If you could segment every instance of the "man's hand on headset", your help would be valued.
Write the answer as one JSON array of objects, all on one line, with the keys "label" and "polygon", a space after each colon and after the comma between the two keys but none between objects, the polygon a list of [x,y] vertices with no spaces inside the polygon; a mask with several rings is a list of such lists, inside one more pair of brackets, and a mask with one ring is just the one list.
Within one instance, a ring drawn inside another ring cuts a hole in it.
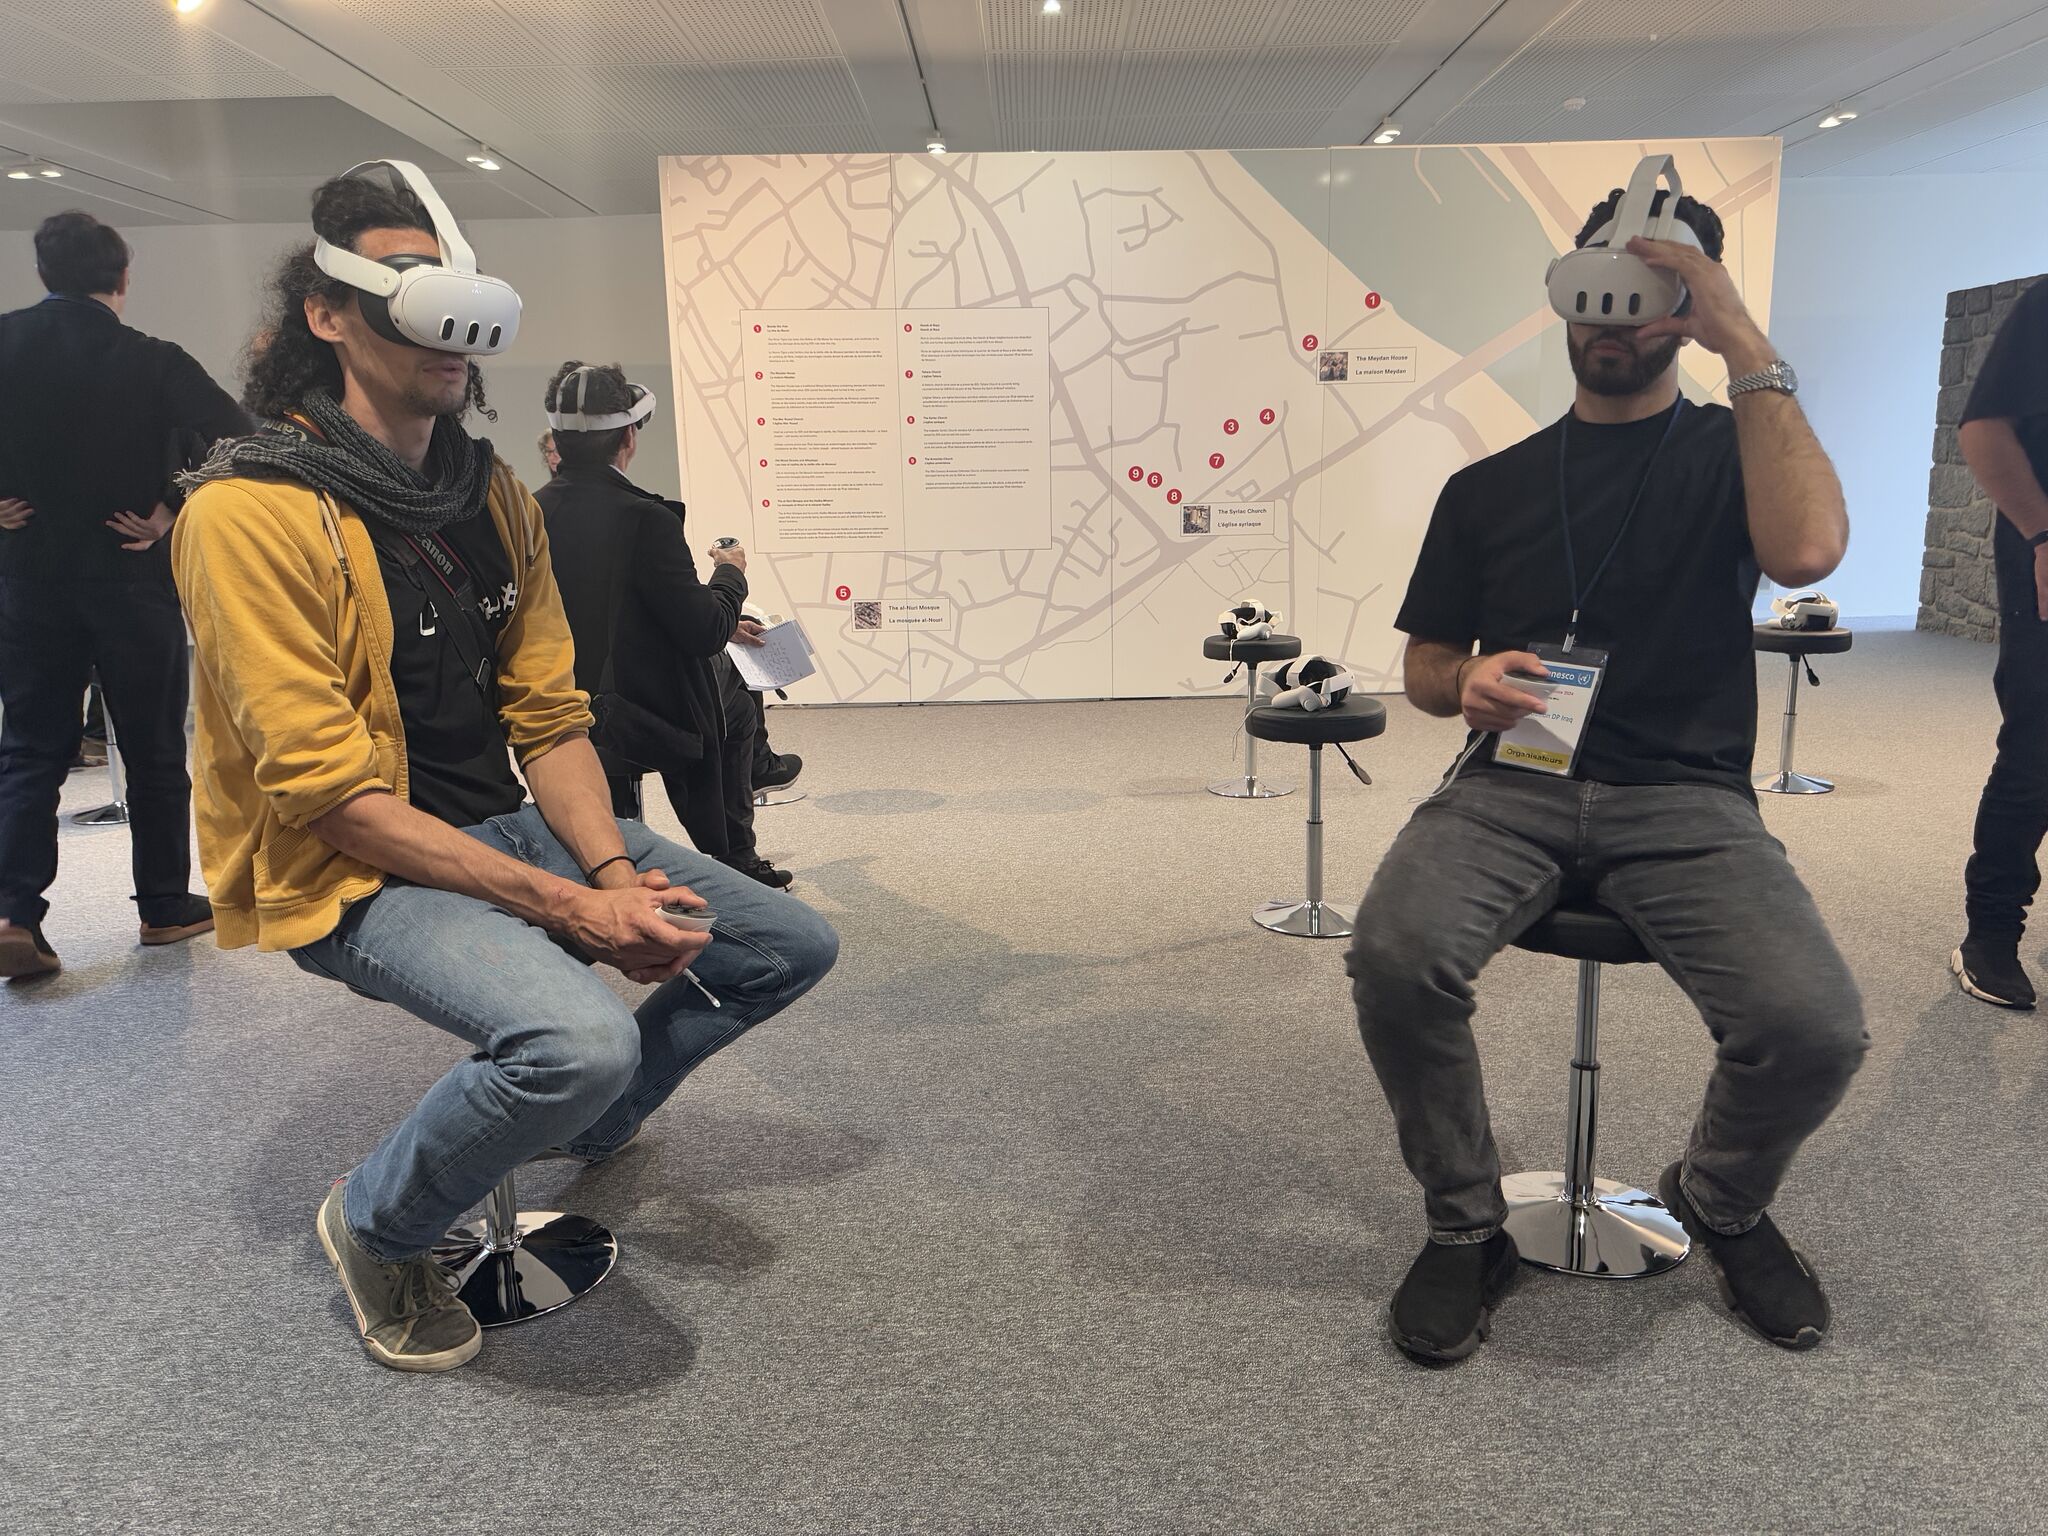
[{"label": "man's hand on headset", "polygon": [[1764,332],[1749,313],[1726,266],[1693,247],[1675,242],[1657,241],[1638,236],[1628,241],[1627,250],[1655,268],[1675,273],[1685,285],[1692,301],[1686,312],[1644,324],[1636,333],[1643,342],[1671,335],[1693,340],[1726,360],[1732,376],[1757,371],[1775,360],[1776,354]]},{"label": "man's hand on headset", "polygon": [[1513,729],[1524,717],[1547,710],[1547,701],[1505,680],[1505,674],[1511,671],[1527,672],[1543,678],[1549,674],[1539,657],[1527,652],[1512,651],[1474,657],[1459,664],[1459,701],[1465,722],[1473,729],[1485,732],[1503,732]]}]

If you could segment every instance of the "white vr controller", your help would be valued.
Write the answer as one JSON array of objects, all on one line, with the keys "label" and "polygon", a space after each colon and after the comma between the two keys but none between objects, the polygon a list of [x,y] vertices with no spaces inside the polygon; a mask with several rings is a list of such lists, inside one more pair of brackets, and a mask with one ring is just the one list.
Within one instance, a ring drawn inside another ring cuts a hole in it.
[{"label": "white vr controller", "polygon": [[[1638,236],[1703,248],[1695,232],[1676,214],[1683,187],[1672,156],[1651,154],[1640,161],[1611,219],[1594,232],[1584,246],[1553,260],[1547,271],[1548,295],[1553,311],[1567,321],[1600,326],[1641,326],[1680,312],[1690,295],[1677,275],[1658,269],[1626,250],[1627,241]],[[1669,183],[1661,211],[1653,216],[1659,178]]]},{"label": "white vr controller", "polygon": [[409,161],[385,160],[360,163],[345,174],[352,177],[385,169],[417,195],[428,211],[440,250],[440,258],[409,254],[373,260],[316,236],[313,259],[323,273],[358,290],[360,309],[373,330],[388,340],[447,352],[483,356],[496,355],[510,346],[517,335],[522,307],[516,291],[504,280],[479,274],[473,252],[450,211],[423,172]]},{"label": "white vr controller", "polygon": [[1225,638],[1247,641],[1271,638],[1277,631],[1276,626],[1282,615],[1256,600],[1244,599],[1218,615],[1219,630]]},{"label": "white vr controller", "polygon": [[1260,674],[1257,691],[1258,703],[1273,707],[1295,707],[1311,713],[1343,703],[1354,685],[1353,677],[1342,665],[1318,655],[1308,655],[1280,665]]},{"label": "white vr controller", "polygon": [[652,392],[637,383],[628,383],[632,404],[624,411],[594,414],[583,411],[583,395],[589,376],[597,372],[595,365],[585,365],[566,376],[556,394],[557,409],[545,412],[551,427],[556,430],[584,432],[606,431],[628,426],[640,427],[653,415],[658,401]]}]

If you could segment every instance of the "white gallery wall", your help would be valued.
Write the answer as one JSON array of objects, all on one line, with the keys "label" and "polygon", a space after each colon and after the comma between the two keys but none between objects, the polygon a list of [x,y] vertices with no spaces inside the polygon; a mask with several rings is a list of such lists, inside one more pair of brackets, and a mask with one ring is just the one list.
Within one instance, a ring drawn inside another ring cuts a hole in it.
[{"label": "white gallery wall", "polygon": [[[1826,584],[1853,620],[1911,615],[1916,605],[1944,299],[1950,290],[2048,271],[2048,176],[1793,177],[1781,184],[1772,334],[1802,374],[1807,409],[1841,470],[1855,523],[1851,551],[1843,570]],[[521,343],[486,374],[502,420],[486,429],[529,483],[537,483],[540,389],[555,362],[572,355],[622,362],[664,396],[648,448],[633,471],[649,488],[678,493],[674,402],[668,399],[669,344],[658,217],[638,215],[574,220],[482,221],[471,229],[485,264],[517,282],[528,304]],[[231,381],[271,256],[304,233],[290,225],[139,228],[128,235],[138,254],[132,322],[184,345],[224,382]],[[29,230],[0,234],[0,310],[38,300]],[[706,507],[692,521],[700,544],[721,509]]]}]

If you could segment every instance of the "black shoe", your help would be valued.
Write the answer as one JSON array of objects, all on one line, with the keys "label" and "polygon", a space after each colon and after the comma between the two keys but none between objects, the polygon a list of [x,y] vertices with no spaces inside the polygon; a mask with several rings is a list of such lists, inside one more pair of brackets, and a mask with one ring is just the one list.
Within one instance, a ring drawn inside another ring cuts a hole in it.
[{"label": "black shoe", "polygon": [[753,773],[753,786],[757,791],[783,788],[793,783],[801,773],[804,760],[797,754],[771,754],[767,762]]},{"label": "black shoe", "polygon": [[1680,1183],[1680,1163],[1673,1163],[1659,1179],[1658,1195],[1712,1260],[1721,1297],[1736,1317],[1773,1344],[1796,1352],[1811,1349],[1822,1343],[1831,1321],[1831,1309],[1817,1276],[1799,1253],[1789,1245],[1766,1212],[1749,1231],[1731,1237],[1708,1228],[1690,1204]]},{"label": "black shoe", "polygon": [[159,913],[157,922],[145,919],[140,923],[139,942],[146,946],[161,946],[179,942],[214,929],[215,921],[210,903],[203,897],[188,894],[174,907]]},{"label": "black shoe", "polygon": [[1448,1363],[1468,1357],[1488,1335],[1492,1311],[1511,1283],[1520,1258],[1512,1238],[1504,1230],[1478,1244],[1427,1244],[1413,1264],[1389,1306],[1389,1331],[1394,1342],[1409,1356],[1425,1363]]},{"label": "black shoe", "polygon": [[2032,1011],[2036,1005],[2036,992],[2017,956],[2017,941],[2007,942],[1967,937],[1951,956],[1951,968],[1965,993],[1995,1006],[2022,1011]]},{"label": "black shoe", "polygon": [[730,861],[730,867],[764,885],[777,890],[787,890],[793,883],[793,876],[790,872],[774,867],[768,860],[758,857]]}]

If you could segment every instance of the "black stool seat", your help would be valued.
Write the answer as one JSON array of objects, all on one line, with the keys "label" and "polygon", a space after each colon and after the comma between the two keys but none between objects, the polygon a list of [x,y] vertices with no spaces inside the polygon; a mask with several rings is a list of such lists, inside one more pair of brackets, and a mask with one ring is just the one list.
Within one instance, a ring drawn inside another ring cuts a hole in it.
[{"label": "black stool seat", "polygon": [[1652,959],[1631,929],[1609,910],[1590,901],[1563,904],[1535,922],[1513,943],[1516,948],[1575,960],[1614,964],[1646,963]]},{"label": "black stool seat", "polygon": [[1204,639],[1203,654],[1206,659],[1257,664],[1294,659],[1302,654],[1302,643],[1298,636],[1278,635],[1256,640],[1233,640],[1220,634],[1211,634]]},{"label": "black stool seat", "polygon": [[1264,740],[1314,746],[1351,742],[1377,737],[1385,731],[1386,715],[1384,707],[1376,700],[1353,695],[1338,704],[1311,713],[1295,707],[1260,706],[1249,711],[1244,726],[1249,735]]},{"label": "black stool seat", "polygon": [[1815,655],[1836,654],[1850,650],[1853,642],[1853,631],[1841,628],[1816,631],[1794,631],[1781,628],[1773,624],[1759,624],[1754,629],[1754,645],[1756,650],[1769,653],[1796,655]]}]

